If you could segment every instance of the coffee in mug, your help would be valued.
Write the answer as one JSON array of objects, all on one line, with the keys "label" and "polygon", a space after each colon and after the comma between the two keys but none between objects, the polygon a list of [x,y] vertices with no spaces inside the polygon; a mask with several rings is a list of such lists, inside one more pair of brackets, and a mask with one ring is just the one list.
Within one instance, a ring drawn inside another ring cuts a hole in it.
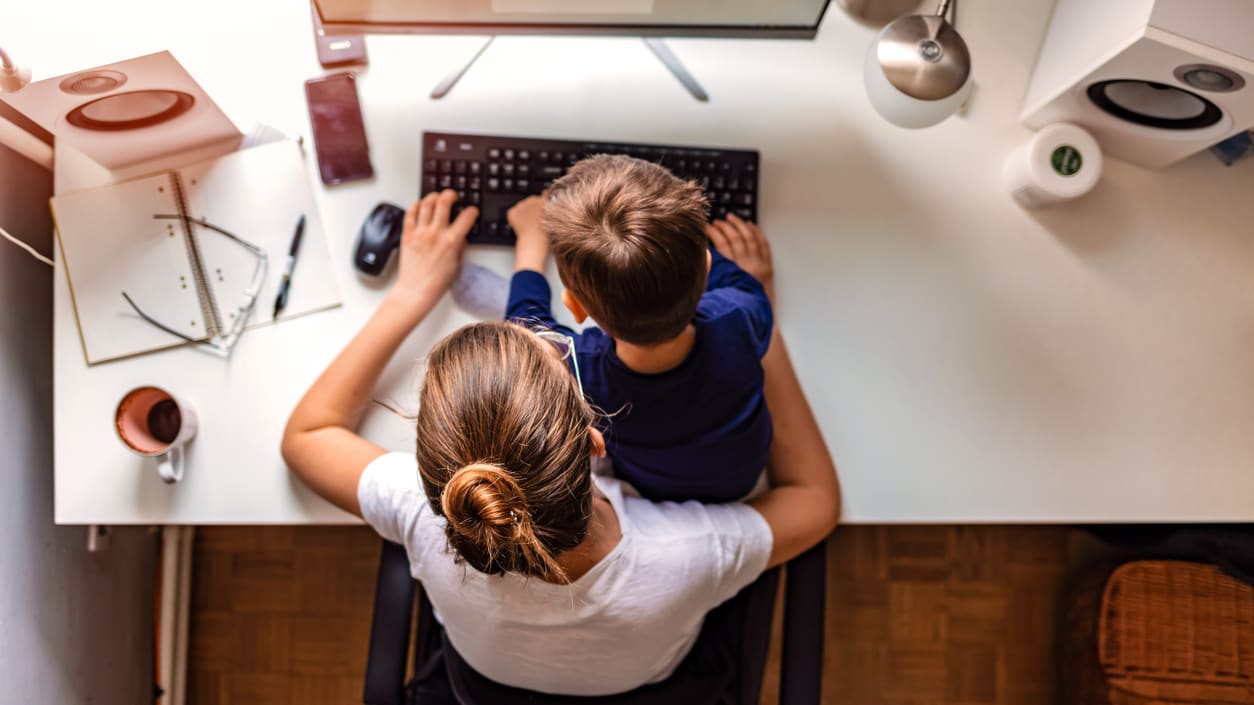
[{"label": "coffee in mug", "polygon": [[118,404],[115,416],[115,429],[119,438],[128,449],[142,456],[157,458],[159,474],[166,483],[173,483],[182,479],[184,468],[184,445],[193,438],[197,429],[197,418],[194,410],[186,403],[163,389],[151,385],[134,389],[127,393]]}]

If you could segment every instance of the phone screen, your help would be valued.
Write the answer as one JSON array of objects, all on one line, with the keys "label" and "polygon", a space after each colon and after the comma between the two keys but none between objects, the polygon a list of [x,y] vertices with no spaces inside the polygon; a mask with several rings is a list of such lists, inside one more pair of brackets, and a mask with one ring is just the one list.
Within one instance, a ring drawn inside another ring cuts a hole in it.
[{"label": "phone screen", "polygon": [[373,173],[355,82],[352,74],[339,74],[305,81],[306,94],[322,182],[331,185],[371,177]]}]

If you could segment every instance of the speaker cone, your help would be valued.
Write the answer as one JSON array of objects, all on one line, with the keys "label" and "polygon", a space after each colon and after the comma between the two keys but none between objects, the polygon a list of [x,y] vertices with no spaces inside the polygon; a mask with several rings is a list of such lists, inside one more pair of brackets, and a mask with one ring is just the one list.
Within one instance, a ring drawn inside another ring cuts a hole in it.
[{"label": "speaker cone", "polygon": [[60,82],[59,87],[62,92],[75,95],[89,95],[102,93],[119,88],[127,82],[127,76],[119,71],[109,70],[92,70],[67,77]]},{"label": "speaker cone", "polygon": [[72,125],[85,129],[99,131],[119,131],[153,126],[175,118],[189,111],[195,102],[194,96],[180,91],[166,90],[143,90],[109,95],[80,105],[70,112],[66,119]]},{"label": "speaker cone", "polygon": [[1180,88],[1155,82],[1130,79],[1118,79],[1099,82],[1089,86],[1087,92],[1089,99],[1102,110],[1120,119],[1138,124],[1162,129],[1181,130],[1201,129],[1218,123],[1224,117],[1221,109],[1206,98]]}]

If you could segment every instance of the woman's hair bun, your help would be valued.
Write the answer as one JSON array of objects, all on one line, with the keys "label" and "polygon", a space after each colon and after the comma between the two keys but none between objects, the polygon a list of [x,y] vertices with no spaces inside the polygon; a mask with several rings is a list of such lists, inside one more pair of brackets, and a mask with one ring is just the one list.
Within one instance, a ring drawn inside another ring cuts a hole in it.
[{"label": "woman's hair bun", "polygon": [[536,534],[523,491],[510,472],[501,466],[485,462],[474,462],[461,467],[450,476],[441,496],[441,509],[449,525],[449,539],[454,548],[476,568],[488,573],[515,572],[563,580],[564,573]]}]

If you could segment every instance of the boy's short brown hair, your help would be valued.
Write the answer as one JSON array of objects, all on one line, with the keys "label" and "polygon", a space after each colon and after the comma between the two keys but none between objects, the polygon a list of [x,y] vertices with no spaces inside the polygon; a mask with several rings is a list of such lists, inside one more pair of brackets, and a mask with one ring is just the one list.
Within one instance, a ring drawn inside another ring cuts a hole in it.
[{"label": "boy's short brown hair", "polygon": [[691,321],[707,282],[707,247],[706,231],[708,203],[701,186],[677,178],[661,165],[621,155],[600,155],[581,160],[553,185],[543,216],[543,227],[549,235],[561,280],[589,314],[612,337],[635,345],[651,345],[677,337]]}]

